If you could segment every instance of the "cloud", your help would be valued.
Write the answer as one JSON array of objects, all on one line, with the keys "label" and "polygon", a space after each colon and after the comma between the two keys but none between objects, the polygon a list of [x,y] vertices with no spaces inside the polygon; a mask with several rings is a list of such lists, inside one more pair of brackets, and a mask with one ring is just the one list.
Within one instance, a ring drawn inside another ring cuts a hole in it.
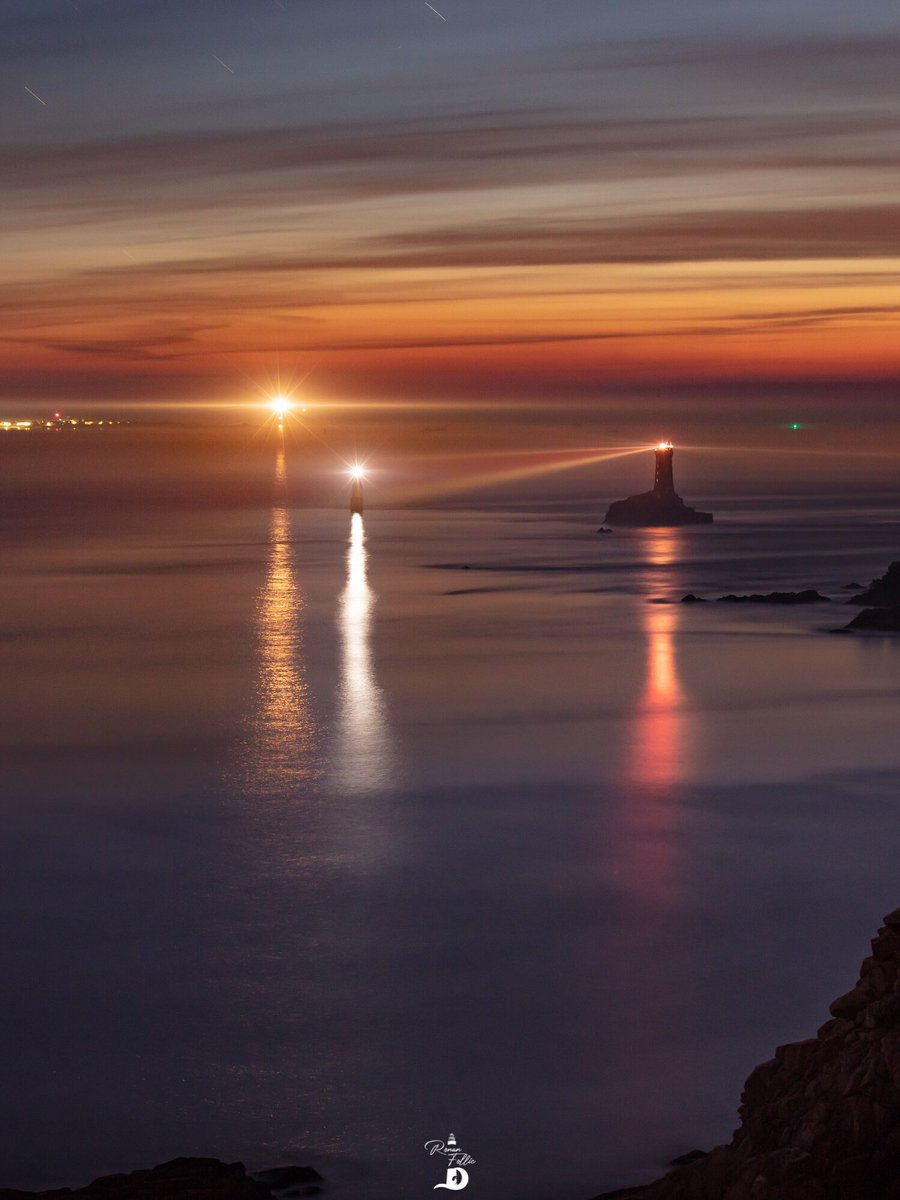
[{"label": "cloud", "polygon": [[819,259],[892,258],[898,255],[896,231],[900,226],[900,202],[889,204],[810,207],[770,211],[744,208],[714,212],[672,212],[658,215],[587,220],[540,218],[506,218],[356,240],[341,256],[311,254],[293,259],[293,269],[380,268],[434,269],[537,266],[559,264],[643,264],[748,260],[757,261]]},{"label": "cloud", "polygon": [[900,35],[892,29],[866,34],[844,32],[831,35],[811,32],[775,35],[763,29],[753,34],[723,31],[716,35],[676,33],[665,38],[647,37],[629,37],[586,45],[582,42],[559,47],[538,66],[592,71],[605,67],[642,67],[695,66],[705,64],[786,66],[794,70],[806,63],[833,69],[848,62],[869,64],[870,69],[881,63],[895,67],[900,48]]},{"label": "cloud", "polygon": [[559,186],[571,182],[596,183],[753,170],[857,172],[864,168],[894,171],[900,116],[890,113],[785,117],[660,117],[633,119],[587,118],[558,110],[490,115],[460,113],[427,119],[374,120],[351,129],[329,123],[297,124],[285,128],[155,133],[6,149],[5,201],[20,224],[104,220],[133,213],[137,203],[152,214],[162,209],[185,220],[192,211],[266,209],[291,203],[302,206],[337,200],[354,202],[374,197]]}]

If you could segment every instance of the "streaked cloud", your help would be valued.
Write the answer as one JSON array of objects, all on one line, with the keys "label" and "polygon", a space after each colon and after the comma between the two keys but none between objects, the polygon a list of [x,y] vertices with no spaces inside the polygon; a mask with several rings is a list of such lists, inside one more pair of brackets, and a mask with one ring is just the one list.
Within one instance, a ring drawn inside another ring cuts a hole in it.
[{"label": "streaked cloud", "polygon": [[[434,377],[477,391],[536,373],[579,388],[585,380],[696,375],[738,377],[757,370],[763,342],[790,378],[830,370],[868,377],[900,370],[891,282],[897,256],[900,108],[894,77],[900,39],[888,5],[865,0],[851,12],[835,0],[788,0],[776,6],[721,0],[640,0],[632,5],[455,0],[447,23],[391,0],[285,0],[283,6],[227,0],[201,7],[178,0],[80,0],[78,10],[46,0],[9,0],[0,19],[0,67],[13,84],[0,99],[5,283],[0,289],[0,364],[14,385],[43,370],[56,387],[133,368],[166,389],[234,365],[264,364],[280,348],[298,357],[321,355],[333,379],[366,378],[379,390],[427,372],[426,355],[435,352]],[[26,86],[47,99],[47,110],[27,100]]]}]

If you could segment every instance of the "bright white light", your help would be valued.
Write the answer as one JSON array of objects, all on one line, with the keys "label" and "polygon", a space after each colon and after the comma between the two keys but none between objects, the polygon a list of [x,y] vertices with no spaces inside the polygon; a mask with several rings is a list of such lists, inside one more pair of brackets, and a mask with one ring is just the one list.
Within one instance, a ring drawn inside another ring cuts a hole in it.
[{"label": "bright white light", "polygon": [[663,441],[659,443],[657,449],[661,450],[673,449],[673,443],[670,441]]},{"label": "bright white light", "polygon": [[271,399],[271,406],[272,410],[278,417],[283,418],[290,409],[291,405],[289,398],[283,395],[277,395]]},{"label": "bright white light", "polygon": [[364,475],[364,470],[362,466],[356,464],[349,469],[349,474],[353,480],[361,480]]}]

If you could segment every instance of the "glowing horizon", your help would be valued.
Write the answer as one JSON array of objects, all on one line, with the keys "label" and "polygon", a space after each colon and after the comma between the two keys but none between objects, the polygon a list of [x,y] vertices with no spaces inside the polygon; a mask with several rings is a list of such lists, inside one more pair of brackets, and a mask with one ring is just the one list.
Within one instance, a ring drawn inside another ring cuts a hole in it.
[{"label": "glowing horizon", "polygon": [[[616,441],[641,441],[638,429],[616,430],[619,412],[642,413],[641,431],[672,427],[680,443],[700,440],[679,414],[649,411],[664,396],[676,410],[689,393],[721,429],[768,410],[775,386],[787,397],[773,424],[839,448],[844,433],[810,429],[816,420],[847,417],[863,388],[873,424],[900,387],[900,341],[896,337],[896,132],[900,103],[881,47],[895,35],[890,20],[823,0],[823,28],[810,31],[799,0],[770,8],[750,28],[736,6],[663,5],[652,37],[634,8],[563,4],[554,17],[535,9],[510,47],[511,0],[436,32],[373,0],[349,29],[337,28],[327,6],[265,5],[248,15],[177,5],[148,41],[139,6],[36,6],[10,0],[16,33],[0,52],[11,76],[26,69],[42,104],[11,89],[3,105],[5,317],[0,352],[0,401],[25,408],[91,403],[240,413],[257,395],[282,422],[296,422],[301,394],[327,415],[451,412],[521,431],[524,414],[542,413],[551,445],[574,420],[555,415],[568,405],[607,415]],[[184,46],[218,45],[204,74]],[[139,53],[148,70],[124,80],[119,63]],[[301,72],[284,47],[315,44]],[[502,82],[483,68],[502,49],[507,65]],[[404,54],[371,51],[403,42]],[[91,59],[66,48],[93,45]]]}]

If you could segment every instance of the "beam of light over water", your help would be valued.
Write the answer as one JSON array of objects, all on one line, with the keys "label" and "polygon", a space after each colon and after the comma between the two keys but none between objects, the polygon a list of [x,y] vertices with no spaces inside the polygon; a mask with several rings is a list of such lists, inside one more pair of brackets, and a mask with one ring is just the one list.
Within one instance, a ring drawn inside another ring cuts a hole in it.
[{"label": "beam of light over water", "polygon": [[[480,469],[468,472],[457,478],[430,480],[427,484],[404,491],[402,497],[404,504],[447,496],[480,488],[526,481],[554,473],[591,466],[621,458],[644,453],[653,448],[650,444],[615,449],[544,451],[507,451],[484,453],[473,451],[451,457],[459,461],[470,459],[481,463]],[[523,460],[518,465],[497,467],[497,462],[504,461],[511,456]]]},{"label": "beam of light over water", "polygon": [[338,733],[335,769],[336,781],[343,791],[358,794],[377,790],[392,782],[393,762],[383,694],[375,679],[370,642],[372,615],[375,597],[368,583],[364,525],[361,514],[352,514],[346,561],[346,583],[340,599],[338,620],[340,640],[341,668],[338,715]]},{"label": "beam of light over water", "polygon": [[[267,577],[257,603],[256,620],[258,651],[257,688],[253,727],[246,761],[248,790],[255,795],[284,795],[321,774],[317,726],[311,710],[303,659],[303,595],[298,583],[288,510],[283,506],[277,505],[272,512]],[[285,480],[284,450],[279,448],[274,479],[277,491],[283,491]]]}]

